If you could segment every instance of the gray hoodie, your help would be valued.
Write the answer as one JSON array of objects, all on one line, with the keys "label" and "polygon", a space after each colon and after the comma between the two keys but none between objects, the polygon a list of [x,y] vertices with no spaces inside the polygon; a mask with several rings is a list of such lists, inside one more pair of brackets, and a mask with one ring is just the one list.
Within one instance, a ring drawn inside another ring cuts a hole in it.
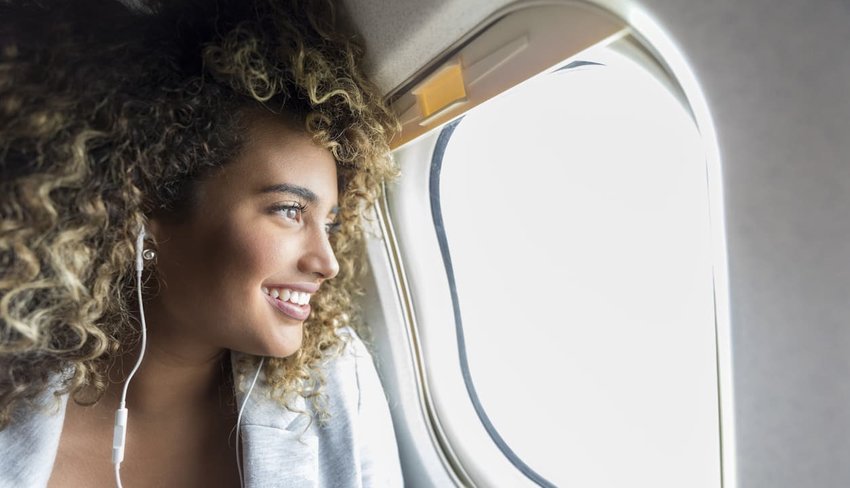
[{"label": "gray hoodie", "polygon": [[[262,375],[250,396],[241,421],[245,488],[303,487],[401,487],[403,483],[394,431],[385,396],[370,354],[352,329],[346,328],[340,333],[351,335],[351,340],[341,355],[326,361],[322,367],[327,380],[324,390],[331,418],[323,425],[309,419],[307,415],[291,412],[269,398],[263,388]],[[67,395],[61,397],[58,409],[51,390],[47,390],[40,399],[45,408],[37,411],[19,413],[11,425],[0,433],[0,488],[46,487],[53,468],[63,424]],[[238,407],[243,404],[253,373],[243,378],[237,396]],[[296,397],[293,410],[312,411],[303,397]],[[239,353],[231,352],[232,361],[237,361]]]}]

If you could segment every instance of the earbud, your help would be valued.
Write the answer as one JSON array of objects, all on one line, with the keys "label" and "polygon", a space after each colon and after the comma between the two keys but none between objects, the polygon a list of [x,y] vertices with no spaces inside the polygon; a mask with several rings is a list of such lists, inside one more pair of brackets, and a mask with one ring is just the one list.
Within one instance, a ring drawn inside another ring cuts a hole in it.
[{"label": "earbud", "polygon": [[144,241],[147,235],[146,228],[142,225],[136,240],[136,271],[139,272],[143,270],[144,266]]}]

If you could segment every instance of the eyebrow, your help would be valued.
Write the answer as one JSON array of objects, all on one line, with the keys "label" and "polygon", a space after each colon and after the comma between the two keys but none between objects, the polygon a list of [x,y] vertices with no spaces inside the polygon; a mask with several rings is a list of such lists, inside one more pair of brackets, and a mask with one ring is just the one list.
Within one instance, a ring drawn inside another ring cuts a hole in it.
[{"label": "eyebrow", "polygon": [[[315,203],[318,199],[317,195],[310,189],[297,185],[285,183],[281,183],[265,187],[260,190],[261,193],[280,193],[293,194],[298,196],[310,203]],[[329,212],[333,214],[338,214],[339,210],[339,206],[334,206]]]},{"label": "eyebrow", "polygon": [[283,183],[265,187],[261,189],[261,193],[287,193],[297,195],[311,203],[315,202],[318,198],[315,193],[308,188],[296,185]]}]

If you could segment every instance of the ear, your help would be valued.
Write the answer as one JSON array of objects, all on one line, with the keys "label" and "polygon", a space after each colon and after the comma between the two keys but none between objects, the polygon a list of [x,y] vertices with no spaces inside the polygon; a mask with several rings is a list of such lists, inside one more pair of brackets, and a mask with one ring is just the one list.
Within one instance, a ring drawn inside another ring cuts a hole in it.
[{"label": "ear", "polygon": [[163,224],[159,218],[150,218],[145,226],[145,230],[147,237],[148,241],[155,243],[160,242],[161,237],[163,237],[164,228]]}]

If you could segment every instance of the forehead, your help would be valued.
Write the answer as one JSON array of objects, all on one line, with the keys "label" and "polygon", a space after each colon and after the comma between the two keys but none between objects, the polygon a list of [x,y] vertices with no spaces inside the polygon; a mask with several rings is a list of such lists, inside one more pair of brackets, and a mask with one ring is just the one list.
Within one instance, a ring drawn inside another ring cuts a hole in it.
[{"label": "forehead", "polygon": [[317,204],[333,208],[337,203],[337,171],[335,158],[329,150],[315,144],[309,134],[292,122],[281,120],[268,115],[252,115],[248,117],[247,137],[242,149],[237,157],[223,168],[218,189],[227,192],[249,193],[256,194],[271,186],[285,184],[298,186],[308,189],[317,196]]}]

